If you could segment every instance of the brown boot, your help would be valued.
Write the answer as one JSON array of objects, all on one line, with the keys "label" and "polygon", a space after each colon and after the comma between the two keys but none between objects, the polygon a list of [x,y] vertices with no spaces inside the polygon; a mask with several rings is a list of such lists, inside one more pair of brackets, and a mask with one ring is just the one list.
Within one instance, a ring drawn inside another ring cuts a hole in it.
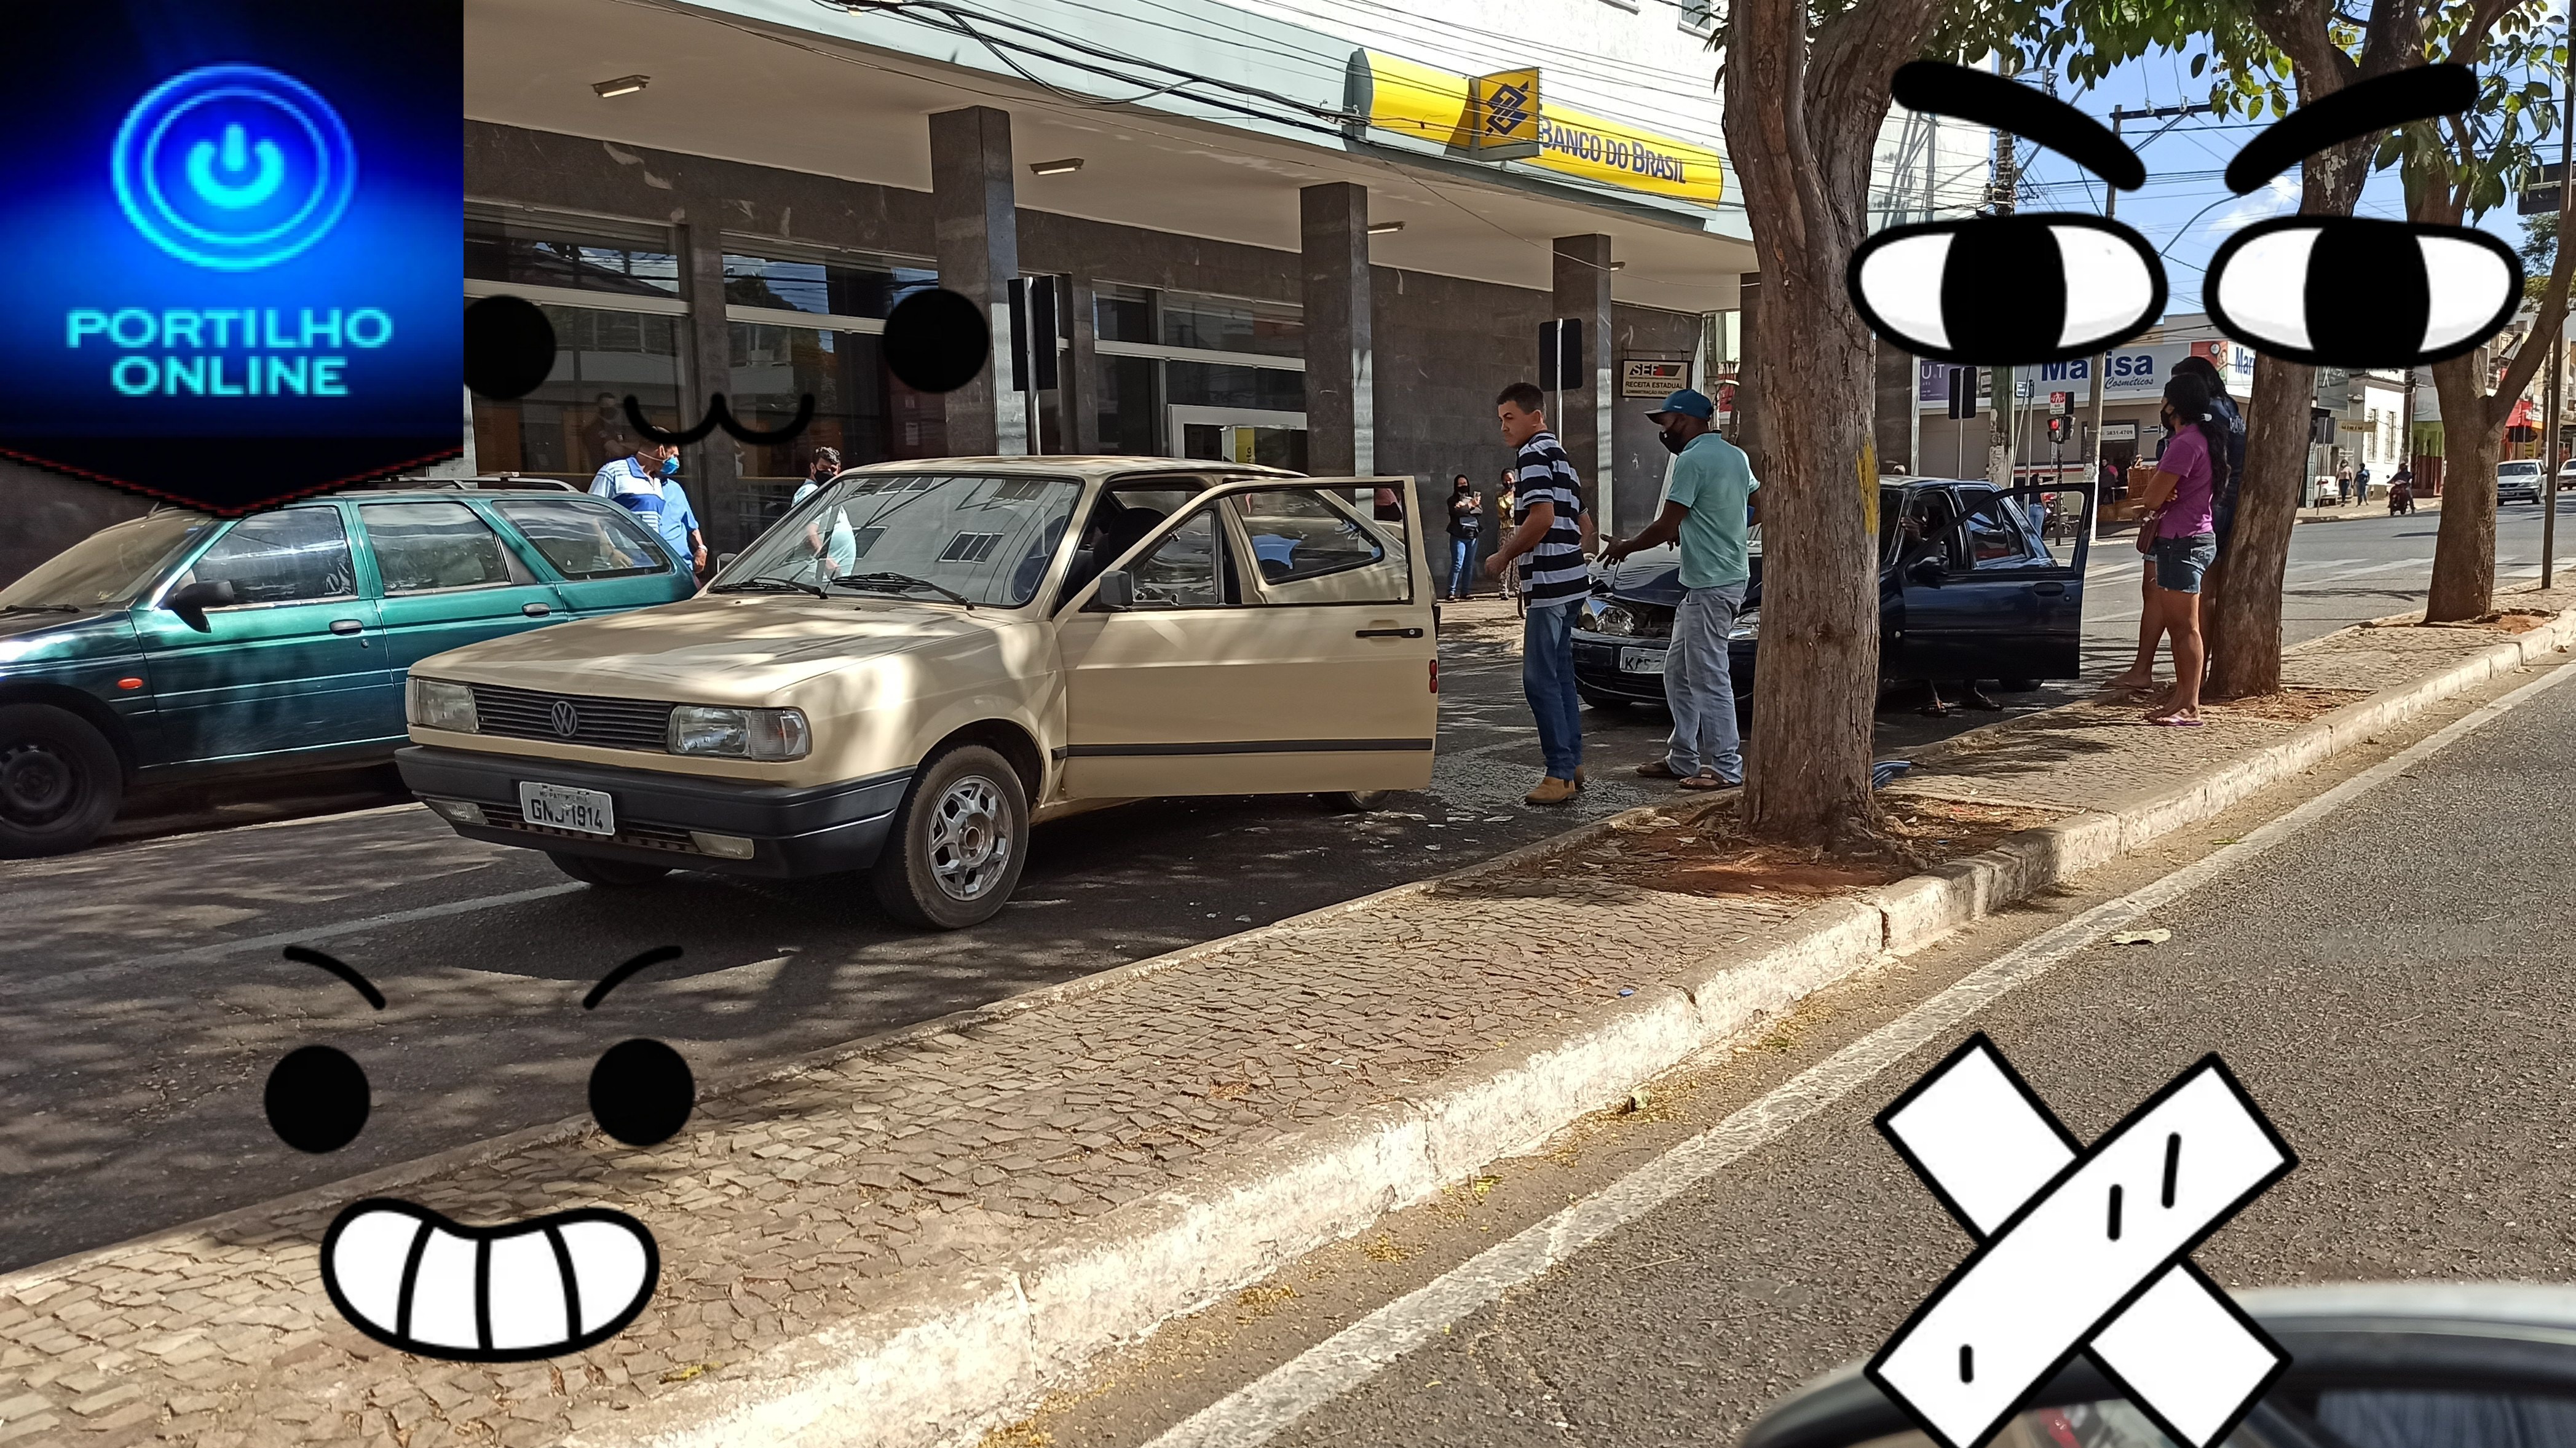
[{"label": "brown boot", "polygon": [[1525,796],[1525,803],[1536,806],[1552,806],[1570,803],[1575,799],[1578,787],[1574,782],[1549,776]]},{"label": "brown boot", "polygon": [[1574,770],[1573,781],[1574,787],[1579,791],[1588,787],[1588,781],[1584,768],[1579,765]]}]

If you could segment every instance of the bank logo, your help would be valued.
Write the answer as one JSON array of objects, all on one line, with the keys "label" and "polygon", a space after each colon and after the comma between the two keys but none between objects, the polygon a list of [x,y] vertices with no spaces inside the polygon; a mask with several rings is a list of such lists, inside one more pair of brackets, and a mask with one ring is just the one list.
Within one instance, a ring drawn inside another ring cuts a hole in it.
[{"label": "bank logo", "polygon": [[338,113],[306,84],[279,72],[256,66],[228,65],[194,69],[163,82],[135,104],[119,128],[110,159],[115,192],[127,218],[141,234],[174,257],[202,267],[227,271],[259,270],[299,254],[326,236],[344,213],[355,187],[356,159],[350,136]]},{"label": "bank logo", "polygon": [[1487,98],[1487,131],[1498,136],[1515,136],[1529,119],[1528,103],[1530,87],[1497,83],[1489,92]]}]

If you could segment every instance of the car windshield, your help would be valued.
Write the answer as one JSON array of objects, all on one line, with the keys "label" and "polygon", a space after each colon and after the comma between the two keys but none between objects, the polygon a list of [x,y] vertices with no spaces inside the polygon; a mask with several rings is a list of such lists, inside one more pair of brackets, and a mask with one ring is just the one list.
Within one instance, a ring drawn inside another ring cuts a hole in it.
[{"label": "car windshield", "polygon": [[2499,476],[2533,476],[2540,472],[2542,465],[2538,462],[2505,462],[2498,465]]},{"label": "car windshield", "polygon": [[710,584],[713,591],[795,590],[845,595],[870,593],[1016,607],[1033,599],[1069,523],[1081,486],[1068,478],[960,474],[868,474],[848,476],[820,490],[776,525]]},{"label": "car windshield", "polygon": [[0,608],[97,608],[127,604],[149,587],[172,561],[217,524],[214,518],[184,510],[164,510],[106,528],[67,549],[0,590]]}]

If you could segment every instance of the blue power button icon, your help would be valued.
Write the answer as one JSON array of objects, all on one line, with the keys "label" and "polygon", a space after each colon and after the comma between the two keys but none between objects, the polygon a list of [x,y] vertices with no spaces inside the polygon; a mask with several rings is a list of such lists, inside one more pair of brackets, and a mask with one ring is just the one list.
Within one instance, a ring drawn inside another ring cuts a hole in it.
[{"label": "blue power button icon", "polygon": [[120,205],[138,232],[172,255],[200,266],[233,272],[263,268],[298,254],[325,236],[344,213],[355,186],[356,158],[346,127],[331,106],[305,84],[272,69],[227,64],[188,71],[157,86],[133,107],[118,130],[111,158],[111,176]]}]

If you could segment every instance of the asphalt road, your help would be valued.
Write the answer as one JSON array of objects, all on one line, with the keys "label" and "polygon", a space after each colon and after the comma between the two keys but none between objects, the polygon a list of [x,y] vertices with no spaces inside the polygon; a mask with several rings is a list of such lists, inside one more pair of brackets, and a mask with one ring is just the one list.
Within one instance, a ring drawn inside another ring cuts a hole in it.
[{"label": "asphalt road", "polygon": [[[1872,1127],[1872,1117],[1973,1030],[1986,1031],[2079,1138],[2090,1140],[2208,1051],[2225,1058],[2296,1151],[2301,1163],[2195,1255],[2226,1286],[2406,1278],[2571,1280],[2567,1206],[2576,1195],[2576,989],[2566,907],[2576,849],[2576,683],[2554,688],[2155,913],[2162,945],[2093,945],[1975,1014],[1780,1136],[1519,1287],[1266,1440],[1273,1445],[1722,1445],[1800,1383],[1872,1353],[1973,1245]],[[2126,867],[2128,882],[2036,907],[1820,1002],[1640,1117],[1596,1117],[1555,1145],[1394,1220],[1373,1240],[1330,1250],[1163,1334],[1018,1430],[1065,1448],[1141,1444],[1452,1265],[1627,1173],[2091,900],[2135,887],[2361,766],[2348,761]]]},{"label": "asphalt road", "polygon": [[[651,1034],[681,1047],[703,1078],[718,1081],[815,1050],[1209,939],[1468,863],[1656,797],[1627,767],[1660,754],[1659,710],[1590,711],[1586,722],[1596,784],[1573,810],[1535,811],[1518,802],[1537,774],[1507,611],[1492,601],[1453,612],[1443,647],[1443,725],[1435,788],[1367,816],[1336,815],[1305,798],[1149,802],[1043,827],[1016,902],[987,926],[959,935],[917,935],[886,924],[857,880],[775,884],[683,872],[643,892],[594,892],[563,879],[540,854],[461,841],[423,810],[364,793],[331,797],[322,813],[249,828],[188,830],[50,861],[0,864],[0,1124],[0,1271],[578,1112],[590,1063],[615,1038]],[[2293,638],[2401,609],[2429,566],[2430,519],[2315,524],[2299,529],[2291,578]],[[377,1112],[357,1145],[324,1159],[297,1155],[268,1135],[258,1101],[268,1069],[306,1041],[334,1042],[367,1062]],[[2105,555],[2094,566],[2091,668],[2117,668],[2134,630],[2133,558]],[[584,988],[619,960],[666,943],[687,954],[654,972],[661,989],[621,992],[614,1026],[577,1009]],[[1881,718],[1881,751],[1893,753],[1996,717],[1966,712],[1924,720],[1894,694]],[[317,971],[280,960],[286,943],[316,944],[352,962],[390,998],[380,1015]],[[2065,697],[2062,687],[2012,700],[2027,709]],[[2507,566],[2530,555],[2507,522]]]}]

